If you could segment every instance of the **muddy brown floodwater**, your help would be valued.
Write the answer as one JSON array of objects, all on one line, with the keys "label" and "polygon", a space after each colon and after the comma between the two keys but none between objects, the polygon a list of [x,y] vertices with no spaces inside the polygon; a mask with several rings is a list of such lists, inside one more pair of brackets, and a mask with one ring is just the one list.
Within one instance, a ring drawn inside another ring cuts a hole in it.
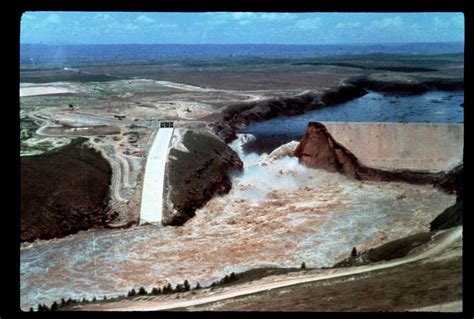
[{"label": "muddy brown floodwater", "polygon": [[233,177],[233,188],[229,194],[214,198],[196,212],[196,216],[180,227],[141,226],[123,230],[89,230],[65,238],[36,243],[21,250],[21,307],[26,310],[40,303],[50,304],[63,298],[88,298],[126,294],[128,290],[142,286],[149,290],[154,286],[162,286],[169,282],[173,285],[188,280],[193,287],[199,282],[201,286],[206,286],[230,273],[261,267],[299,267],[303,261],[307,267],[329,266],[350,255],[352,246],[362,250],[415,233],[429,230],[429,223],[446,208],[455,203],[455,196],[446,194],[432,187],[390,182],[363,182],[350,180],[339,174],[303,167],[294,156],[261,162],[256,154],[244,159],[244,174]]}]

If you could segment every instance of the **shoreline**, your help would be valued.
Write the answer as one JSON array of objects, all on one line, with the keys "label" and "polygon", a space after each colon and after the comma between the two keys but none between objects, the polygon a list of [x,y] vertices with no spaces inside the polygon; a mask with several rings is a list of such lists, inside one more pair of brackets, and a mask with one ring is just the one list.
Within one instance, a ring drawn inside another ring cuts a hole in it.
[{"label": "shoreline", "polygon": [[[456,80],[445,80],[439,79],[436,81],[431,80],[425,82],[413,83],[389,81],[372,80],[368,77],[358,77],[354,78],[350,78],[337,87],[329,89],[320,93],[310,93],[292,97],[284,98],[276,98],[263,100],[238,103],[227,106],[221,115],[221,118],[210,122],[209,125],[214,133],[228,143],[236,139],[236,131],[246,128],[252,123],[268,120],[280,116],[291,116],[304,114],[304,113],[327,107],[331,107],[363,96],[372,91],[384,94],[397,95],[416,95],[438,90],[449,91],[464,91],[464,81]],[[211,118],[216,116],[208,116]]]}]

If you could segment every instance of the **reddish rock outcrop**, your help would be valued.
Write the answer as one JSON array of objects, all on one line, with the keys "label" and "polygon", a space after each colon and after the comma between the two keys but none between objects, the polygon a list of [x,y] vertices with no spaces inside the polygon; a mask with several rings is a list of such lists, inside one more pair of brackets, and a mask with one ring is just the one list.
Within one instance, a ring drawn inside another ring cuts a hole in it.
[{"label": "reddish rock outcrop", "polygon": [[315,122],[310,122],[305,135],[293,154],[298,157],[302,163],[309,167],[327,170],[328,171],[342,173],[356,179],[360,179],[358,172],[360,169],[360,165],[357,158],[348,150],[336,141],[334,139],[323,124]]},{"label": "reddish rock outcrop", "polygon": [[305,166],[344,174],[352,178],[360,180],[391,181],[400,181],[419,184],[434,184],[449,174],[442,173],[436,173],[402,170],[392,170],[390,171],[368,167],[361,164],[355,155],[334,139],[323,124],[316,122],[310,122],[306,133],[300,142],[294,153]]}]

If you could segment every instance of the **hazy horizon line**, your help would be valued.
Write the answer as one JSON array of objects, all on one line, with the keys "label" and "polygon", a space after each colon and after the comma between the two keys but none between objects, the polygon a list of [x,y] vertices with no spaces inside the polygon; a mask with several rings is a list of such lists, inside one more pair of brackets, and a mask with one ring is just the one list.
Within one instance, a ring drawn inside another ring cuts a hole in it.
[{"label": "hazy horizon line", "polygon": [[367,42],[353,43],[315,43],[311,44],[303,43],[38,43],[20,42],[20,45],[37,45],[64,46],[71,45],[69,46],[80,45],[269,45],[292,46],[297,46],[295,45],[303,46],[326,45],[386,45],[409,44],[428,44],[451,43],[464,44],[466,41],[430,41],[422,42],[418,41],[412,42],[409,41],[405,42],[373,42],[365,43]]}]

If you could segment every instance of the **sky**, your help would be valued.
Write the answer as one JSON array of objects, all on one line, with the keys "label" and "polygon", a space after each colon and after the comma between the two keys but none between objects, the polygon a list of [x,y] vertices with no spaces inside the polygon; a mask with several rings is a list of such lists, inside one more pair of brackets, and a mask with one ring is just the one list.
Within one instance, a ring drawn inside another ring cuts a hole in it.
[{"label": "sky", "polygon": [[22,16],[20,28],[20,43],[67,44],[164,44],[171,43],[194,44],[325,44],[358,44],[416,42],[443,42],[464,41],[464,15],[460,13],[299,13],[243,12],[162,13],[144,12],[38,12],[25,12]]}]

